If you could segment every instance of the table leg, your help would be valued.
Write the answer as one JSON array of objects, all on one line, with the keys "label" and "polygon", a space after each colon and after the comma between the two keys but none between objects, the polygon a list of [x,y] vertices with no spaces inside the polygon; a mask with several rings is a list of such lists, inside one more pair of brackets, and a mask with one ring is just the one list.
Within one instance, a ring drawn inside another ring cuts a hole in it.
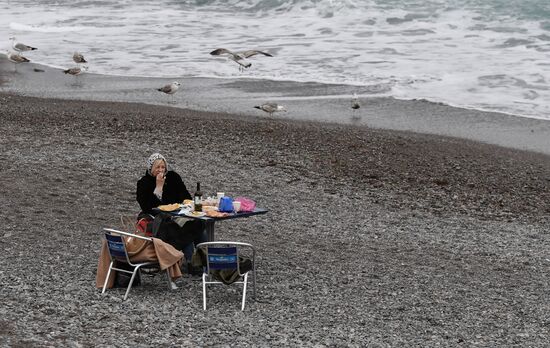
[{"label": "table leg", "polygon": [[214,226],[215,221],[213,220],[207,220],[206,223],[206,229],[208,241],[209,242],[215,241],[215,237]]}]

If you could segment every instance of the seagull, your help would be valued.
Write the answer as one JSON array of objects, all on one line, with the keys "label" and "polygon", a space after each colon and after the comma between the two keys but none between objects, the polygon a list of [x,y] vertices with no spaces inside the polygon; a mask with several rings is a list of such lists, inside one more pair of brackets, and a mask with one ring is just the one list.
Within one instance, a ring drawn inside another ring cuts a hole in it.
[{"label": "seagull", "polygon": [[75,78],[75,86],[78,85],[79,85],[79,75],[80,75],[89,69],[88,68],[87,66],[83,66],[81,67],[75,67],[64,70],[62,71],[66,74],[69,74],[74,76]]},{"label": "seagull", "polygon": [[282,111],[285,112],[287,111],[284,107],[275,103],[264,103],[264,104],[256,106],[253,107],[256,108],[268,113],[271,117],[273,114],[273,113]]},{"label": "seagull", "polygon": [[241,71],[246,68],[249,68],[252,64],[249,62],[243,62],[244,59],[251,57],[258,54],[261,54],[265,56],[274,57],[270,54],[262,51],[256,50],[250,50],[238,52],[233,52],[229,50],[223,48],[219,48],[209,53],[215,56],[226,55],[228,59],[229,59],[239,64],[239,70]]},{"label": "seagull", "polygon": [[37,50],[37,48],[26,45],[22,43],[16,42],[16,38],[15,37],[11,37],[10,39],[12,42],[12,48],[17,51],[20,52],[35,50]]},{"label": "seagull", "polygon": [[360,108],[360,105],[356,94],[354,92],[353,98],[351,104],[351,108],[354,110],[356,110]]},{"label": "seagull", "polygon": [[358,121],[361,117],[361,115],[360,114],[356,114],[356,110],[357,110],[361,107],[357,96],[355,92],[353,95],[353,99],[351,100],[351,104],[352,114],[351,119],[354,121]]},{"label": "seagull", "polygon": [[164,87],[156,89],[159,91],[172,95],[177,92],[178,89],[181,84],[178,82],[171,82],[173,83],[164,86]]},{"label": "seagull", "polygon": [[14,71],[17,71],[17,64],[22,63],[30,62],[30,60],[23,56],[17,53],[7,51],[6,55],[9,61],[12,61],[10,62],[14,63]]},{"label": "seagull", "polygon": [[172,95],[172,102],[174,102],[174,94],[178,91],[179,87],[181,84],[178,82],[175,81],[170,84],[164,86],[164,87],[156,89],[159,91],[167,94]]},{"label": "seagull", "polygon": [[18,63],[30,62],[30,60],[23,56],[17,53],[12,52],[8,52],[7,55],[8,60],[9,60],[12,62],[17,64]]},{"label": "seagull", "polygon": [[88,70],[88,68],[87,66],[84,66],[80,67],[75,67],[68,69],[62,71],[66,74],[74,75],[72,76],[77,76]]},{"label": "seagull", "polygon": [[78,64],[84,63],[88,63],[87,62],[82,54],[77,52],[74,52],[73,57],[73,61]]}]

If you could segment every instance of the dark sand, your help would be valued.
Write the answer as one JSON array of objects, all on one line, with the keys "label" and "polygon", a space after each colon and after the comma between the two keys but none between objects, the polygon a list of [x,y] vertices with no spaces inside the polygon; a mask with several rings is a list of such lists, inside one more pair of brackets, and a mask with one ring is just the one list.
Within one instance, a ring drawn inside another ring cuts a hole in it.
[{"label": "dark sand", "polygon": [[[345,125],[317,123],[204,112],[142,104],[54,100],[0,94],[0,197],[4,222],[0,274],[0,345],[17,347],[198,346],[234,346],[507,347],[545,347],[550,336],[550,248],[549,215],[550,159],[545,155],[447,137]],[[102,226],[119,226],[119,217],[136,214],[135,183],[144,171],[145,159],[154,151],[162,151],[191,188],[197,180],[208,194],[219,191],[253,198],[271,213],[239,221],[229,221],[217,225],[217,238],[250,242],[258,248],[258,302],[249,299],[244,313],[239,311],[239,292],[213,288],[208,311],[202,312],[201,283],[182,278],[178,290],[168,291],[162,278],[144,279],[144,285],[133,289],[127,302],[122,303],[123,290],[113,289],[103,296],[93,287]],[[422,102],[405,104],[416,110]]]}]

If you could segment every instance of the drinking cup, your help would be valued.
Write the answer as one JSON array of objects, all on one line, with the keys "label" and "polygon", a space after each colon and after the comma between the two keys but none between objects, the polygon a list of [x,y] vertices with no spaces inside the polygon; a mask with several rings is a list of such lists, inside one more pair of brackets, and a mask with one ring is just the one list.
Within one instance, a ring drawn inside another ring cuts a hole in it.
[{"label": "drinking cup", "polygon": [[233,204],[233,209],[235,213],[239,212],[240,210],[241,202],[237,201],[234,201]]}]

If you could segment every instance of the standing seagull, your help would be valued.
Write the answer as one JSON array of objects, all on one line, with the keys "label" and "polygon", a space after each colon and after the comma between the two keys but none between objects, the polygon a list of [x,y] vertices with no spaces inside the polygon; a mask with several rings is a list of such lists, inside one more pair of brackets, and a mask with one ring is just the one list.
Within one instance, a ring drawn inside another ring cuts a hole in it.
[{"label": "standing seagull", "polygon": [[19,52],[23,52],[28,51],[37,50],[37,48],[26,45],[22,43],[16,42],[16,38],[15,37],[11,37],[10,39],[12,42],[12,48],[15,50]]},{"label": "standing seagull", "polygon": [[357,96],[354,92],[353,97],[351,103],[352,114],[351,118],[353,121],[357,121],[361,118],[360,114],[356,114],[356,111],[361,107],[358,100]]},{"label": "standing seagull", "polygon": [[74,52],[73,57],[73,61],[78,64],[87,63],[87,62],[82,54],[78,52]]},{"label": "standing seagull", "polygon": [[6,55],[7,55],[8,60],[14,63],[14,71],[17,71],[17,64],[22,63],[30,62],[30,60],[23,56],[17,53],[7,51]]},{"label": "standing seagull", "polygon": [[239,64],[239,70],[242,71],[246,68],[248,68],[252,65],[250,62],[242,61],[245,59],[253,56],[259,54],[270,57],[274,57],[270,54],[262,51],[256,50],[250,50],[238,52],[233,52],[229,50],[223,48],[219,48],[209,53],[212,55],[217,56],[226,55],[228,59],[229,59]]},{"label": "standing seagull", "polygon": [[356,94],[354,92],[353,98],[351,104],[351,108],[354,110],[356,110],[360,108],[360,105]]},{"label": "standing seagull", "polygon": [[75,76],[75,80],[76,80],[75,84],[78,85],[79,85],[79,75],[80,75],[89,69],[88,68],[87,66],[83,66],[81,67],[75,67],[68,69],[62,71],[66,74],[67,74]]},{"label": "standing seagull", "polygon": [[282,111],[285,112],[287,111],[284,107],[275,103],[265,103],[263,104],[258,106],[254,106],[254,108],[256,108],[268,113],[271,117],[273,114],[273,113]]},{"label": "standing seagull", "polygon": [[75,67],[62,71],[66,74],[69,74],[75,76],[77,76],[88,70],[88,67],[86,66],[82,66],[84,67]]},{"label": "standing seagull", "polygon": [[167,94],[172,95],[172,101],[174,101],[174,97],[173,95],[178,91],[179,87],[181,84],[178,82],[175,81],[170,84],[164,86],[164,87],[156,89],[159,91]]}]

